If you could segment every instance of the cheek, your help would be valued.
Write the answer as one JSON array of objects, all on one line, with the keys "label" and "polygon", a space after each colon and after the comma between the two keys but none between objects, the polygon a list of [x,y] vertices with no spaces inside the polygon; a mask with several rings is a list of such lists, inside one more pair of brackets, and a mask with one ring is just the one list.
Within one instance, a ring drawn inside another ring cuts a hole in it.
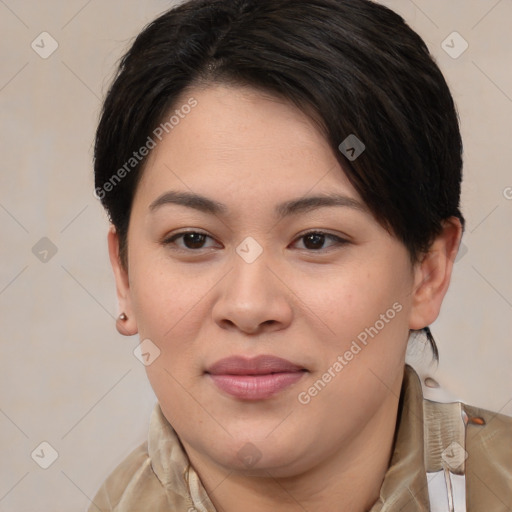
[{"label": "cheek", "polygon": [[208,279],[202,280],[197,277],[190,277],[177,265],[171,265],[167,259],[154,249],[141,247],[133,251],[130,286],[132,303],[137,321],[140,336],[158,340],[162,340],[171,338],[179,342],[181,338],[173,333],[182,331],[184,327],[194,320],[194,316],[201,307],[201,300],[208,288]]},{"label": "cheek", "polygon": [[348,430],[367,421],[370,411],[375,411],[384,400],[390,399],[390,390],[397,392],[396,379],[402,372],[408,336],[408,278],[403,267],[397,266],[391,270],[388,264],[365,266],[365,271],[355,272],[331,280],[322,300],[316,303],[324,305],[324,322],[331,328],[330,343],[323,343],[317,353],[321,355],[322,362],[306,384],[300,390],[299,403],[317,425],[324,430],[327,451],[329,440],[339,437],[338,431]]},{"label": "cheek", "polygon": [[[182,409],[189,406],[190,397],[184,390],[194,385],[203,372],[203,359],[205,334],[203,330],[208,328],[207,320],[211,314],[208,294],[219,280],[217,273],[186,269],[182,266],[172,263],[166,258],[141,249],[133,258],[133,269],[131,287],[132,302],[136,317],[140,340],[148,339],[158,347],[159,355],[151,365],[145,366],[148,378],[159,399],[163,401],[170,396],[174,402],[182,404]],[[181,421],[177,416],[176,421]]]},{"label": "cheek", "polygon": [[354,339],[360,333],[377,323],[377,327],[381,327],[385,323],[386,331],[397,330],[403,330],[409,299],[409,290],[403,268],[391,268],[381,262],[373,264],[362,265],[347,272],[341,270],[332,276],[328,286],[311,298],[312,307],[336,335],[339,340]]}]

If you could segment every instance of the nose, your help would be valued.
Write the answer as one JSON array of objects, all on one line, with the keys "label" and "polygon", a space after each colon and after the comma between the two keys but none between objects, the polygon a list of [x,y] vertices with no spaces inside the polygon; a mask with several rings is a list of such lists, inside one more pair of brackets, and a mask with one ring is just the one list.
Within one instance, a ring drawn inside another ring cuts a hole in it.
[{"label": "nose", "polygon": [[246,334],[252,335],[272,332],[286,328],[292,320],[293,312],[291,301],[292,293],[286,280],[281,277],[276,265],[267,258],[264,251],[255,261],[249,263],[235,253],[233,268],[219,284],[218,296],[212,311],[214,321],[223,329],[239,330]]}]

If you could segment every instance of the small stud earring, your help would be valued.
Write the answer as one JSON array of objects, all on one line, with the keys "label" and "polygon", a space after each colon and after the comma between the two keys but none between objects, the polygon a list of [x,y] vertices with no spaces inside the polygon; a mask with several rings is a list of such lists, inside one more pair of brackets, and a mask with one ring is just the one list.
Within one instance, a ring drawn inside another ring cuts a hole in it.
[{"label": "small stud earring", "polygon": [[118,318],[122,321],[126,321],[128,317],[127,317],[125,313],[124,312],[120,314]]}]

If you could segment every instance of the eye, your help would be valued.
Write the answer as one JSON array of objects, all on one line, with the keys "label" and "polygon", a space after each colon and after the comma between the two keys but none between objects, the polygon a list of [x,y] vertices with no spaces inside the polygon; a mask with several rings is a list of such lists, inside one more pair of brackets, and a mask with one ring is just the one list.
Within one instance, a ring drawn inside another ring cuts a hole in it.
[{"label": "eye", "polygon": [[[213,240],[210,236],[204,233],[196,231],[186,231],[188,232],[183,232],[173,235],[162,242],[164,246],[173,245],[177,245],[179,250],[196,250],[200,249],[209,248],[204,246],[205,241],[209,238]],[[184,248],[175,242],[181,238],[184,245]]]},{"label": "eye", "polygon": [[[207,239],[214,239],[205,233],[194,231],[186,231],[171,236],[162,241],[162,244],[166,246],[173,245],[177,246],[177,250],[201,250],[209,247],[204,245]],[[324,249],[324,244],[326,240],[332,241],[334,246],[341,246],[349,243],[347,240],[332,234],[320,231],[311,231],[300,236],[297,240],[304,240],[305,249],[311,251],[318,252]],[[178,239],[182,241],[182,244],[177,244]]]},{"label": "eye", "polygon": [[318,251],[322,250],[326,239],[330,240],[334,242],[334,246],[338,246],[348,244],[349,242],[342,238],[332,234],[320,231],[311,231],[300,236],[297,240],[301,240],[304,239],[304,244],[306,248],[314,251]]}]

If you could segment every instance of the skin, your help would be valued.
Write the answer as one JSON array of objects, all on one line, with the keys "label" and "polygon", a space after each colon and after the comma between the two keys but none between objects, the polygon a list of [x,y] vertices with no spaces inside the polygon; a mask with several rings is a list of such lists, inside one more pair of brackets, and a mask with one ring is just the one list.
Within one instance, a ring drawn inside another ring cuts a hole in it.
[{"label": "skin", "polygon": [[[336,206],[318,208],[279,220],[273,214],[278,203],[302,197],[336,192],[362,203],[321,133],[303,113],[287,102],[249,88],[217,85],[188,91],[183,103],[192,95],[199,103],[151,152],[134,199],[128,234],[128,268],[120,264],[117,234],[113,226],[107,236],[120,306],[129,319],[118,323],[119,332],[152,340],[162,354],[145,369],[166,418],[172,424],[218,511],[247,511],[365,511],[377,500],[391,453],[409,329],[421,329],[436,320],[450,278],[461,235],[460,221],[452,217],[419,263],[412,265],[405,245],[386,231],[367,210]],[[216,387],[204,370],[219,359],[232,355],[254,356],[262,354],[280,356],[307,369],[300,381],[269,399],[249,402],[228,396]],[[346,352],[362,330],[373,325],[397,302],[402,308],[307,405],[299,402],[298,394],[307,390]],[[165,204],[151,211],[150,204],[168,190],[192,192],[226,204],[229,214],[214,215],[176,204]],[[249,264],[235,250],[247,236],[254,237],[264,252]],[[182,237],[167,245],[163,241],[183,230],[207,234],[199,241]],[[343,245],[328,237],[313,242],[303,234],[321,231],[348,240]],[[247,449],[259,460],[250,466],[236,454]]]}]

